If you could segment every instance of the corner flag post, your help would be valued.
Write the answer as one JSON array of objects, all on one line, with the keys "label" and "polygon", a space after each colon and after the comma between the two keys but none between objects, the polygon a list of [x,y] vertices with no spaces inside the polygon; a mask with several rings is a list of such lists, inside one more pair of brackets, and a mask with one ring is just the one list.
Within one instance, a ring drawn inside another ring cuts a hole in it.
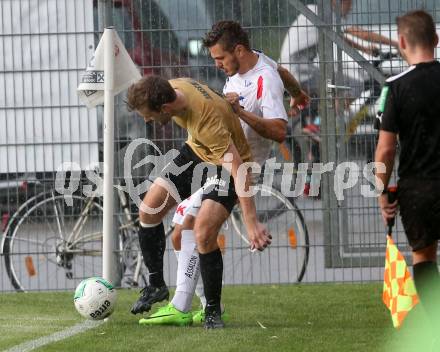
[{"label": "corner flag post", "polygon": [[111,282],[118,281],[115,263],[117,263],[114,235],[114,192],[113,188],[114,168],[114,69],[115,65],[114,40],[114,27],[109,27],[104,29],[104,126],[104,164],[103,187],[103,273],[103,277]]},{"label": "corner flag post", "polygon": [[103,131],[104,141],[103,210],[103,232],[102,255],[103,268],[102,276],[114,284],[119,285],[121,273],[118,249],[118,223],[115,216],[115,200],[118,201],[113,185],[115,170],[114,136],[115,120],[114,96],[127,89],[132,84],[136,82],[141,78],[141,74],[125,48],[115,29],[111,27],[106,27],[94,55],[82,78],[77,90],[79,97],[84,104],[90,109],[104,103]]}]

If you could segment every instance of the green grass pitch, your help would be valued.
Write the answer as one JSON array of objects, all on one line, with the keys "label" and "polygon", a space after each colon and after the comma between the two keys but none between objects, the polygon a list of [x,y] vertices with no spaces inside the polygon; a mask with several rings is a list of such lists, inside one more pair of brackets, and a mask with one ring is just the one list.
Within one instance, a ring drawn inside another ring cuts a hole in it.
[{"label": "green grass pitch", "polygon": [[[138,292],[134,290],[119,290],[117,308],[109,321],[93,329],[58,342],[41,347],[38,351],[139,351],[143,350],[160,351],[202,351],[206,352],[235,351],[417,351],[428,351],[431,342],[424,326],[418,322],[426,319],[420,305],[411,312],[401,331],[394,330],[389,313],[381,301],[382,284],[325,284],[321,285],[242,286],[224,288],[223,299],[231,318],[225,329],[218,331],[206,331],[199,326],[185,327],[151,327],[139,326],[137,322],[140,316],[134,316],[129,312],[132,302],[138,298]],[[12,293],[0,294],[0,350],[6,350],[22,343],[60,331],[83,321],[73,307],[73,291],[52,293]],[[423,339],[426,345],[420,344]]]}]

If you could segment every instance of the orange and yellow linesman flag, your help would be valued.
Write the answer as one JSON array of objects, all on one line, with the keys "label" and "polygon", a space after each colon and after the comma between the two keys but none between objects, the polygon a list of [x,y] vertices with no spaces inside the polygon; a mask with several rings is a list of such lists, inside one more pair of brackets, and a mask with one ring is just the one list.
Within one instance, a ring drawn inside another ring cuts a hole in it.
[{"label": "orange and yellow linesman flag", "polygon": [[387,236],[387,243],[385,265],[384,279],[383,294],[382,298],[384,303],[390,311],[394,327],[399,328],[407,314],[419,301],[414,283],[403,256],[398,249],[391,237],[392,236]]}]

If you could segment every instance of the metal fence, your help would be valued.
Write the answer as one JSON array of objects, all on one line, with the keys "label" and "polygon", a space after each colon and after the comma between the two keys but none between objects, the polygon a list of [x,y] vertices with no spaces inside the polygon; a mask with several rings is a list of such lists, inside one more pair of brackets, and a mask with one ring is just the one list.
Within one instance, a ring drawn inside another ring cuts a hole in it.
[{"label": "metal fence", "polygon": [[[351,1],[239,0],[1,0],[0,5],[0,207],[2,219],[0,266],[0,291],[19,289],[72,289],[82,278],[101,274],[101,235],[102,211],[100,197],[83,197],[84,191],[93,196],[99,189],[102,136],[102,108],[87,110],[78,100],[76,92],[81,73],[91,58],[105,24],[114,25],[133,60],[144,74],[155,73],[168,77],[189,76],[221,90],[225,79],[201,45],[201,37],[218,19],[238,20],[248,30],[253,48],[261,50],[292,72],[312,98],[310,107],[289,120],[288,138],[282,147],[274,146],[274,154],[279,160],[308,163],[303,175],[311,183],[292,200],[298,210],[289,207],[282,218],[269,210],[269,200],[259,200],[259,213],[268,217],[279,236],[276,246],[262,253],[250,253],[236,232],[244,232],[239,224],[229,221],[224,227],[221,234],[226,284],[293,283],[303,274],[302,282],[325,282],[381,280],[386,239],[375,198],[360,195],[371,186],[363,173],[364,167],[373,157],[376,135],[373,125],[381,85],[386,77],[402,71],[405,66],[396,49],[388,43],[374,43],[355,34],[354,26],[396,40],[395,17],[411,9],[424,8],[440,23],[440,7],[435,0],[355,0]],[[187,136],[178,126],[146,125],[140,117],[127,111],[122,93],[116,101],[115,184],[124,184],[124,155],[135,138],[149,138],[164,152],[172,148],[178,149]],[[135,221],[137,210],[130,200],[115,190],[117,205],[115,236],[119,236],[121,286],[132,286],[137,279],[139,257]],[[359,170],[340,170],[346,183],[357,181],[356,185],[344,191],[344,200],[337,200],[334,188],[336,172],[327,172],[318,180],[317,162],[334,163],[334,168],[344,162],[352,162]],[[152,149],[143,145],[136,146],[130,166],[136,185],[143,181],[152,168],[132,168]],[[166,282],[172,285],[175,281],[176,261],[170,242],[165,257]],[[57,172],[65,162],[76,163],[77,169],[58,174],[58,190],[76,186],[80,190],[67,197],[56,190]],[[293,234],[288,224],[298,218],[306,225],[308,241]],[[409,251],[399,222],[395,239],[400,248]],[[79,241],[72,237],[83,219],[81,229],[88,237]],[[92,209],[86,220],[80,216],[85,208]]]}]

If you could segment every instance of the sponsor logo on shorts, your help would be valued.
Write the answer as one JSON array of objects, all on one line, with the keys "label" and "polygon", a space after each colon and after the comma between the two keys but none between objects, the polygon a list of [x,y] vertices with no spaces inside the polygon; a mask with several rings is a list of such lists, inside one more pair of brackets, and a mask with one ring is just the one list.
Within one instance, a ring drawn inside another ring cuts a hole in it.
[{"label": "sponsor logo on shorts", "polygon": [[217,176],[210,176],[212,177],[208,177],[203,187],[205,189],[211,186],[218,186],[218,188],[222,187],[222,188],[226,187],[226,181],[225,181]]}]

